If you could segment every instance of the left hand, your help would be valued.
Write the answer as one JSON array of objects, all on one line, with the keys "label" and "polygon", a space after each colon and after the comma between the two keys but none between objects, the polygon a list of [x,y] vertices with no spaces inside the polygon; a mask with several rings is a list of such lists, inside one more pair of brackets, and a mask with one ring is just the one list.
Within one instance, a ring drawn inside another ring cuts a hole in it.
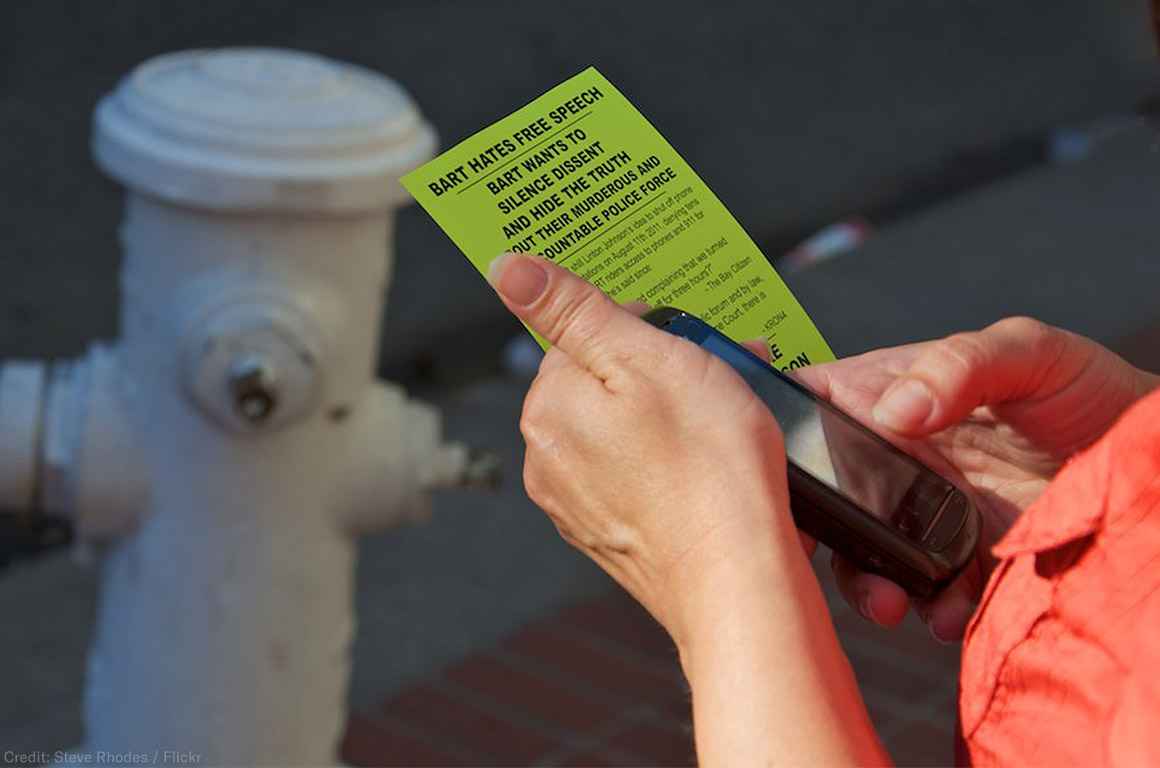
[{"label": "left hand", "polygon": [[789,511],[784,449],[779,428],[770,412],[733,368],[690,342],[652,327],[584,280],[540,257],[512,254],[493,262],[489,279],[510,310],[552,344],[525,401],[520,427],[527,444],[524,479],[528,494],[552,519],[562,536],[596,562],[633,595],[668,629],[680,647],[692,595],[712,581],[721,569],[747,562],[787,561],[794,575],[811,574]]}]

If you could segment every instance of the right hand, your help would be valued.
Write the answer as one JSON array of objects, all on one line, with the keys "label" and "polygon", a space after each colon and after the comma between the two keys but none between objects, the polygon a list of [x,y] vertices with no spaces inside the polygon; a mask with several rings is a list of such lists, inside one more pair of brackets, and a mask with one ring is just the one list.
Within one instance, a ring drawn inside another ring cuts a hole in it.
[{"label": "right hand", "polygon": [[[886,349],[800,370],[798,377],[815,391],[951,479],[966,483],[982,516],[983,530],[976,557],[961,576],[931,602],[915,605],[937,639],[946,642],[960,639],[994,565],[989,549],[1043,491],[1067,459],[1098,440],[1125,409],[1160,383],[1160,378],[1141,371],[1090,339],[1026,318],[1008,318],[977,332],[954,335],[941,340]],[[904,590],[883,578],[856,570],[848,561],[836,556],[832,562],[843,596],[864,616],[884,626],[896,625],[905,615],[909,602]]]}]

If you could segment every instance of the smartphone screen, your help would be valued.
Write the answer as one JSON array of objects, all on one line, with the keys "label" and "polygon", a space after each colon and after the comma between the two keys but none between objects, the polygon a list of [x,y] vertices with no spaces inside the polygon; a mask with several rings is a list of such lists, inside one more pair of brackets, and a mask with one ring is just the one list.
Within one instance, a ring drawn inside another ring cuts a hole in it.
[{"label": "smartphone screen", "polygon": [[920,540],[927,535],[944,501],[955,487],[911,457],[822,401],[811,396],[801,387],[777,374],[763,362],[716,332],[710,332],[698,341],[702,347],[724,360],[742,375],[754,391],[769,407],[783,431],[788,458],[819,481],[844,495],[910,539]]}]

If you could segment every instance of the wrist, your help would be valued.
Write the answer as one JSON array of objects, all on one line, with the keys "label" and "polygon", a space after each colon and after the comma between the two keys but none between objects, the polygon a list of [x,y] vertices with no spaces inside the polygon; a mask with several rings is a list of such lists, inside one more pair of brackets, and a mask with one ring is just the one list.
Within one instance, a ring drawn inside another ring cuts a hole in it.
[{"label": "wrist", "polygon": [[813,574],[787,509],[782,513],[773,508],[767,516],[768,524],[735,531],[714,530],[681,560],[667,584],[670,599],[665,622],[680,655],[682,665],[691,681],[693,659],[699,655],[713,653],[725,638],[785,605],[796,602],[802,578],[814,579]]}]

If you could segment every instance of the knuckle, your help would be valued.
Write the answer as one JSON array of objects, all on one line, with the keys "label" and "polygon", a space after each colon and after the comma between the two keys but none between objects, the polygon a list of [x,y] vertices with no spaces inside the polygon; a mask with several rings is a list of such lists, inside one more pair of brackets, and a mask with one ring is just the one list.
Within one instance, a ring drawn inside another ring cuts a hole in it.
[{"label": "knuckle", "polygon": [[534,420],[528,414],[526,406],[519,422],[519,428],[521,435],[526,443],[531,440],[531,436],[535,433],[536,427]]},{"label": "knuckle", "polygon": [[1018,347],[1026,350],[1035,360],[1056,359],[1062,354],[1069,341],[1068,337],[1063,331],[1037,319],[1025,316],[1016,316],[1003,319],[988,327],[987,331],[996,333],[1010,339],[1014,339]]},{"label": "knuckle", "polygon": [[975,333],[960,333],[946,338],[935,347],[930,363],[937,373],[945,372],[969,375],[985,367],[990,356],[981,334]]},{"label": "knuckle", "polygon": [[575,549],[580,549],[582,545],[581,541],[577,538],[565,524],[553,518],[553,522],[560,537],[564,542]]},{"label": "knuckle", "polygon": [[757,338],[746,343],[746,347],[752,352],[767,363],[770,363],[771,353],[769,343],[765,338]]},{"label": "knuckle", "polygon": [[570,340],[572,346],[585,345],[599,332],[609,307],[610,300],[597,289],[586,286],[581,286],[590,289],[565,291],[553,297],[545,317],[545,336],[558,341],[566,338]]},{"label": "knuckle", "polygon": [[761,439],[768,442],[774,447],[782,447],[784,443],[783,432],[767,406],[755,397],[752,397],[739,418],[741,428],[752,434],[760,435]]},{"label": "knuckle", "polygon": [[705,351],[690,341],[674,336],[666,345],[665,353],[662,359],[665,367],[673,371],[682,371],[691,367],[704,367],[712,358]]},{"label": "knuckle", "polygon": [[671,384],[689,384],[702,382],[712,374],[715,365],[720,362],[708,352],[688,340],[674,336],[670,336],[663,340],[663,345],[659,347],[657,356],[649,372],[659,381]]},{"label": "knuckle", "polygon": [[616,347],[606,356],[608,362],[621,369],[635,369],[639,368],[639,353],[635,350]]},{"label": "knuckle", "polygon": [[530,453],[525,458],[522,475],[524,487],[529,499],[540,506],[543,498],[541,479],[538,467],[536,462]]},{"label": "knuckle", "polygon": [[519,429],[525,441],[530,444],[536,443],[543,437],[544,427],[542,415],[545,411],[544,404],[547,400],[547,396],[542,393],[543,387],[533,385],[525,399],[519,422]]},{"label": "knuckle", "polygon": [[544,355],[540,364],[540,372],[547,372],[555,369],[561,366],[567,362],[567,356],[561,350],[556,347],[550,347]]},{"label": "knuckle", "polygon": [[1045,335],[1054,330],[1050,325],[1029,316],[1012,316],[1000,320],[987,327],[984,332],[991,331],[1004,335],[1027,338],[1035,338]]},{"label": "knuckle", "polygon": [[613,520],[604,522],[597,531],[588,531],[584,537],[585,546],[608,557],[623,556],[631,556],[640,550],[637,534],[632,527],[622,522]]}]

